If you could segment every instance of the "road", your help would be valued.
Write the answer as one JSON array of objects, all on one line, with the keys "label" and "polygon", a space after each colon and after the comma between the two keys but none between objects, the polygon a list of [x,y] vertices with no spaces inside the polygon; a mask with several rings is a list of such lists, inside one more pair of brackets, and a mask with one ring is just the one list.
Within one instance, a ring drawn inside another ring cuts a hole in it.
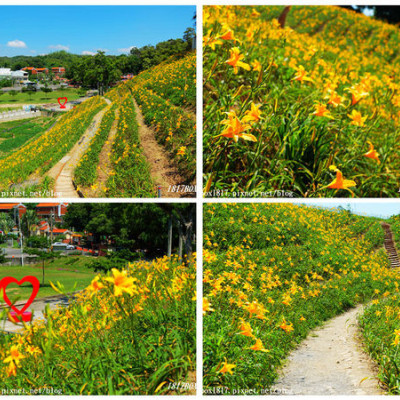
[{"label": "road", "polygon": [[[33,302],[29,307],[27,311],[33,311],[34,316],[33,321],[40,320],[45,320],[44,314],[43,314],[47,305],[48,305],[52,311],[60,306],[65,307],[69,305],[69,299],[65,296],[63,297],[61,296],[57,298],[44,298]],[[7,320],[8,321],[0,322],[0,331],[2,330],[8,333],[15,333],[22,332],[24,328],[23,328],[22,324],[15,324]],[[21,309],[24,306],[22,305],[15,308]]]},{"label": "road", "polygon": [[[20,258],[21,256],[21,249],[19,248],[6,247],[1,249],[4,250],[4,253],[6,257],[11,257]],[[23,253],[24,258],[30,255],[26,253]]]},{"label": "road", "polygon": [[[0,89],[1,90],[5,92],[8,92],[13,90],[20,91],[21,91],[24,86],[18,86],[14,87],[8,87]],[[48,88],[50,88],[54,90],[59,90],[60,88],[60,86],[58,85],[48,85]],[[46,86],[42,84],[38,84],[38,87],[41,88],[45,87]]]}]

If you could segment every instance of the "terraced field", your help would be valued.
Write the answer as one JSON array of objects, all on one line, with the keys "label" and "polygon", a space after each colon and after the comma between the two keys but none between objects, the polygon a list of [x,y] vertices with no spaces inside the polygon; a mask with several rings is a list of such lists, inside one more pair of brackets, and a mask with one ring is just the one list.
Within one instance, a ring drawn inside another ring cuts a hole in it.
[{"label": "terraced field", "polygon": [[[50,193],[47,197],[157,197],[194,196],[195,172],[195,127],[196,65],[194,52],[174,57],[109,90],[104,97],[97,96],[85,101],[60,117],[26,122],[0,128],[0,140],[4,136],[4,141],[0,142],[0,191],[7,197],[35,197]],[[192,190],[179,192],[172,188],[178,185],[186,185]]]}]

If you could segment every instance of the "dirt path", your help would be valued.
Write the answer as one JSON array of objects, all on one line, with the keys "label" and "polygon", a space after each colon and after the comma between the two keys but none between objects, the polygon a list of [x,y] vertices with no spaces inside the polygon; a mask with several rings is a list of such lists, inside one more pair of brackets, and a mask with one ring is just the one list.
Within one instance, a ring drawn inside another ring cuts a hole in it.
[{"label": "dirt path", "polygon": [[313,331],[288,358],[287,364],[280,372],[281,377],[273,387],[273,391],[290,395],[379,395],[384,393],[379,387],[376,377],[376,368],[369,356],[363,351],[359,337],[360,333],[357,328],[357,314],[363,311],[361,305],[328,321],[323,327]]},{"label": "dirt path", "polygon": [[[67,155],[62,158],[56,165],[51,168],[47,175],[55,180],[54,192],[56,193],[56,197],[71,198],[75,198],[79,197],[73,185],[73,175],[77,164],[89,146],[92,139],[99,127],[103,116],[107,109],[105,108],[96,114],[91,123],[84,134]],[[105,99],[108,104],[111,104],[111,100]]]},{"label": "dirt path", "polygon": [[168,157],[166,151],[156,140],[154,131],[145,124],[143,116],[135,100],[133,100],[135,109],[137,116],[137,120],[139,127],[139,136],[145,157],[146,157],[150,167],[150,173],[156,185],[161,187],[161,197],[180,197],[186,194],[183,192],[168,192],[169,186],[180,185],[184,185],[185,180],[181,177],[169,158]]}]

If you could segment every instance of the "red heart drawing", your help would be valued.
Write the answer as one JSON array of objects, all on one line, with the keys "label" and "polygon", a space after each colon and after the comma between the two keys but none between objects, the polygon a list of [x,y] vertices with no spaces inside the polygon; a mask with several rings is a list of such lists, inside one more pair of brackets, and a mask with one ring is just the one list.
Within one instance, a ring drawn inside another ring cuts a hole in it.
[{"label": "red heart drawing", "polygon": [[[0,282],[0,289],[3,289],[4,293],[3,296],[4,300],[18,315],[22,315],[26,309],[30,306],[37,295],[40,287],[40,284],[38,280],[35,276],[26,276],[19,281],[15,278],[11,277],[4,277]],[[32,283],[33,288],[32,293],[30,297],[24,307],[20,311],[15,307],[9,299],[6,293],[6,288],[10,283],[15,283],[19,286],[26,282]]]},{"label": "red heart drawing", "polygon": [[[58,102],[60,106],[60,108],[66,108],[65,105],[67,102],[67,97],[60,97],[59,99],[58,97]],[[64,102],[61,101],[64,100]]]}]

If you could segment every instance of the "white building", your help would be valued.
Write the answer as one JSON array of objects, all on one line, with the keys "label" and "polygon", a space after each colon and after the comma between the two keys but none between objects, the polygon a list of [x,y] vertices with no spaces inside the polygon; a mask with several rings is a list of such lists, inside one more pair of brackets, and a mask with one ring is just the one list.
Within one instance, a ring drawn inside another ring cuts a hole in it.
[{"label": "white building", "polygon": [[0,80],[3,79],[10,79],[20,81],[24,81],[28,80],[28,76],[29,76],[28,72],[20,70],[18,71],[13,71],[12,72],[10,68],[0,68]]}]

